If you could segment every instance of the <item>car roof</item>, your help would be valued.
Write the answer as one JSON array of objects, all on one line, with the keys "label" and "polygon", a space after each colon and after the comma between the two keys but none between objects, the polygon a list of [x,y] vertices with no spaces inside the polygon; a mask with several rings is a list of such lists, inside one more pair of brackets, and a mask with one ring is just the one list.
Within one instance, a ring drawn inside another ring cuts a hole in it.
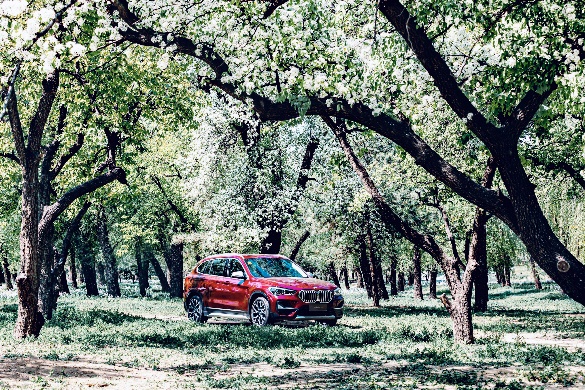
[{"label": "car roof", "polygon": [[260,257],[269,258],[285,258],[287,257],[279,254],[251,254],[229,253],[225,253],[223,254],[217,254],[208,256],[203,259],[204,260],[216,258],[231,257],[239,257],[244,259]]}]

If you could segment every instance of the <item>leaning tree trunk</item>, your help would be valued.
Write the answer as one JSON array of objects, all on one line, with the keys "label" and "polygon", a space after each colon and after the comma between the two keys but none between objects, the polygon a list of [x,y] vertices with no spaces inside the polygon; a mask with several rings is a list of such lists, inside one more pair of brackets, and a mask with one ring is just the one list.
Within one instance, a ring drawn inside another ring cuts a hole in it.
[{"label": "leaning tree trunk", "polygon": [[166,293],[170,293],[170,287],[167,279],[165,274],[151,247],[147,247],[143,253],[143,256],[145,256],[147,261],[151,264],[160,282],[162,292]]},{"label": "leaning tree trunk", "polygon": [[414,250],[413,263],[413,282],[414,298],[418,300],[422,300],[423,298],[422,288],[421,273],[421,252],[419,247],[415,246]]},{"label": "leaning tree trunk", "polygon": [[530,255],[529,260],[531,268],[531,271],[536,289],[538,290],[542,290],[542,285],[539,276],[538,271],[537,271],[534,259]]},{"label": "leaning tree trunk", "polygon": [[429,296],[432,300],[437,298],[436,291],[436,286],[438,271],[434,269],[430,271],[429,292]]},{"label": "leaning tree trunk", "polygon": [[120,297],[121,295],[119,284],[119,280],[116,259],[110,242],[105,211],[102,207],[97,225],[97,231],[104,262],[104,273],[106,285],[106,291],[109,296],[114,297]]},{"label": "leaning tree trunk", "polygon": [[135,247],[135,257],[137,265],[137,270],[139,286],[139,291],[141,296],[145,298],[147,290],[149,286],[148,278],[148,274],[149,264],[146,256],[143,255],[141,243],[137,240]]},{"label": "leaning tree trunk", "polygon": [[390,284],[391,290],[390,295],[394,296],[398,295],[397,282],[397,276],[396,272],[397,260],[393,257],[391,261],[390,274]]},{"label": "leaning tree trunk", "polygon": [[309,238],[310,234],[310,232],[309,231],[305,231],[301,236],[295,245],[291,253],[289,258],[294,261],[299,252],[301,247],[305,241]]},{"label": "leaning tree trunk", "polygon": [[183,298],[183,248],[184,244],[181,242],[172,242],[166,254],[165,258],[169,275],[170,295],[172,297]]},{"label": "leaning tree trunk", "polygon": [[4,254],[2,260],[2,266],[5,278],[6,285],[6,289],[8,290],[12,290],[13,288],[12,279],[12,275],[9,269],[8,258],[6,254]]}]

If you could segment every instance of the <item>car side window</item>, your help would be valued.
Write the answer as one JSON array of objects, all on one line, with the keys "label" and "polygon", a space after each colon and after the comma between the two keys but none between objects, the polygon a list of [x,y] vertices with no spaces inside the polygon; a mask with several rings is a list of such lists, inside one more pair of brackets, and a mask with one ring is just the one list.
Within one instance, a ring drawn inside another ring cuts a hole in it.
[{"label": "car side window", "polygon": [[213,259],[211,263],[210,269],[208,271],[209,274],[214,275],[220,276],[224,276],[225,261],[226,259],[219,258],[217,259]]},{"label": "car side window", "polygon": [[244,276],[246,275],[244,271],[244,269],[239,260],[235,259],[231,258],[233,259],[227,259],[226,268],[226,276],[229,277],[235,272],[241,272]]},{"label": "car side window", "polygon": [[211,261],[207,261],[203,263],[197,268],[197,272],[203,274],[208,274],[211,263]]}]

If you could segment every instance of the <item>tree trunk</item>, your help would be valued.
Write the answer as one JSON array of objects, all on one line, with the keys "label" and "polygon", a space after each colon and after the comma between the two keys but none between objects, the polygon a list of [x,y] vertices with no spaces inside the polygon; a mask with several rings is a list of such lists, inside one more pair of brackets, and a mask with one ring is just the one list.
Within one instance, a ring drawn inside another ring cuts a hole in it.
[{"label": "tree trunk", "polygon": [[329,276],[332,280],[334,284],[338,287],[340,287],[340,282],[335,269],[335,265],[333,261],[330,261],[328,265],[328,270]]},{"label": "tree trunk", "polygon": [[414,274],[411,270],[408,275],[408,280],[407,278],[408,286],[412,286],[414,283]]},{"label": "tree trunk", "polygon": [[405,276],[403,272],[399,272],[398,274],[398,278],[397,287],[398,291],[404,291],[405,289]]},{"label": "tree trunk", "polygon": [[369,298],[373,298],[372,283],[371,277],[372,275],[370,268],[365,239],[361,234],[358,238],[359,256],[360,273],[362,278],[363,285],[367,292]]},{"label": "tree trunk", "polygon": [[260,248],[260,254],[279,254],[280,252],[282,240],[282,232],[280,228],[276,227],[271,227],[266,237],[262,241]]},{"label": "tree trunk", "polygon": [[359,268],[357,268],[353,271],[356,275],[356,282],[357,288],[365,288],[361,271]]},{"label": "tree trunk", "polygon": [[450,315],[452,321],[454,340],[458,343],[470,344],[474,343],[474,339],[472,322],[471,301],[471,287],[467,293],[452,300],[448,299],[444,293],[441,297],[441,299],[444,305],[447,309]]},{"label": "tree trunk", "polygon": [[423,298],[422,288],[421,273],[421,251],[416,245],[414,249],[413,264],[413,282],[414,298],[418,300],[422,300]]},{"label": "tree trunk", "polygon": [[542,290],[542,286],[536,266],[533,258],[530,255],[529,260],[531,268],[531,271],[536,289],[538,290]]},{"label": "tree trunk", "polygon": [[432,299],[437,299],[436,290],[436,284],[438,272],[435,270],[431,270],[430,272],[429,291],[429,297]]},{"label": "tree trunk", "polygon": [[40,263],[39,255],[38,234],[39,211],[38,202],[38,160],[29,167],[24,161],[22,180],[21,212],[20,253],[21,262],[20,271],[16,279],[18,294],[18,311],[14,334],[15,338],[24,338],[28,336],[38,336],[44,323],[44,318],[38,308]]},{"label": "tree trunk", "polygon": [[396,269],[397,264],[397,260],[393,257],[391,261],[390,276],[390,284],[391,290],[390,295],[394,296],[398,295],[397,280]]},{"label": "tree trunk", "polygon": [[341,271],[342,276],[345,288],[348,290],[350,289],[349,278],[347,265],[345,263]]},{"label": "tree trunk", "polygon": [[81,267],[81,274],[83,277],[83,281],[85,284],[86,292],[87,296],[98,296],[99,292],[97,282],[96,268],[94,251],[91,245],[89,233],[84,228],[80,233],[79,237],[76,241],[74,248]]},{"label": "tree trunk", "polygon": [[104,260],[104,273],[106,285],[106,294],[112,297],[120,297],[121,295],[119,284],[119,280],[116,259],[109,238],[109,231],[108,233],[106,214],[104,208],[102,207],[99,214],[99,218],[97,224],[97,231],[98,235],[103,258]]},{"label": "tree trunk", "polygon": [[149,288],[148,273],[149,267],[149,263],[147,257],[143,255],[142,247],[141,242],[137,239],[135,246],[135,257],[137,265],[137,270],[139,286],[139,291],[141,296],[145,298],[147,290]]},{"label": "tree trunk", "polygon": [[162,292],[166,293],[170,293],[170,287],[167,279],[165,274],[151,247],[147,247],[143,252],[143,256],[145,256],[147,261],[151,264],[159,280],[161,287]]},{"label": "tree trunk", "polygon": [[375,306],[379,306],[379,301],[382,299],[389,299],[388,293],[386,289],[383,277],[383,271],[379,259],[377,255],[376,248],[369,221],[367,224],[367,244],[369,248],[369,259],[372,284],[372,288],[374,303]]},{"label": "tree trunk", "polygon": [[504,266],[504,285],[510,287],[511,287],[511,268],[509,264],[507,262]]},{"label": "tree trunk", "polygon": [[171,244],[165,255],[165,258],[169,275],[170,295],[172,297],[183,298],[183,248],[184,244],[181,242],[171,243]]},{"label": "tree trunk", "polygon": [[78,287],[77,278],[76,261],[75,254],[75,250],[72,243],[72,248],[71,248],[69,256],[70,256],[70,271],[72,286],[75,289],[79,288]]},{"label": "tree trunk", "polygon": [[12,280],[13,276],[9,270],[8,259],[7,255],[3,255],[2,262],[2,266],[5,278],[6,285],[6,289],[8,290],[12,290],[13,288]]},{"label": "tree trunk", "polygon": [[2,269],[2,267],[0,267],[0,285],[5,283],[5,278],[4,273]]},{"label": "tree trunk", "polygon": [[477,267],[474,272],[473,277],[473,281],[475,289],[474,310],[478,312],[483,312],[487,311],[487,306],[489,298],[488,289],[488,274],[487,253],[486,224],[488,218],[483,210],[477,208],[474,223],[469,251],[469,258],[477,263]]},{"label": "tree trunk", "polygon": [[305,231],[301,236],[295,245],[291,253],[289,258],[294,261],[299,252],[301,247],[305,241],[309,238],[310,234],[310,232],[309,231]]},{"label": "tree trunk", "polygon": [[59,292],[62,293],[70,294],[70,292],[67,281],[66,274],[64,271],[60,273],[59,280]]},{"label": "tree trunk", "polygon": [[97,262],[96,260],[95,266],[97,273],[97,281],[100,286],[104,286],[106,284],[106,280],[104,266],[102,262]]}]

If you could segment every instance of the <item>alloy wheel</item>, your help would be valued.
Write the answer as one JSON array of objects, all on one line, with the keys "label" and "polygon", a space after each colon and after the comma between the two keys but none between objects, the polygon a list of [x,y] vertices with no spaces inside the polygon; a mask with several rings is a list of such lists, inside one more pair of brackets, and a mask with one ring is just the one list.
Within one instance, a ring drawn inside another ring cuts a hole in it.
[{"label": "alloy wheel", "polygon": [[250,311],[251,319],[252,324],[258,326],[263,326],[268,324],[269,316],[269,303],[267,299],[263,297],[258,297],[253,301],[252,306]]},{"label": "alloy wheel", "polygon": [[187,310],[188,319],[195,322],[203,322],[203,305],[201,299],[195,295],[190,298],[188,303]]}]

